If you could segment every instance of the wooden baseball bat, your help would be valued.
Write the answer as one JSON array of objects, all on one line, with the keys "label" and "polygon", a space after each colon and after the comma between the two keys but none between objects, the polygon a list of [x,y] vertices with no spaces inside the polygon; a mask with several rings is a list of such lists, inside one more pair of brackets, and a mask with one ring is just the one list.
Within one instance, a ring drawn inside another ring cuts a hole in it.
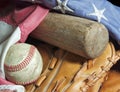
[{"label": "wooden baseball bat", "polygon": [[73,16],[69,15],[61,14],[53,12],[50,12],[40,24],[30,35],[30,36],[48,43],[63,49],[73,53],[84,57],[90,59],[95,58],[101,54],[105,48],[108,43],[109,39],[108,31],[105,26],[100,23],[90,20],[83,18]]}]

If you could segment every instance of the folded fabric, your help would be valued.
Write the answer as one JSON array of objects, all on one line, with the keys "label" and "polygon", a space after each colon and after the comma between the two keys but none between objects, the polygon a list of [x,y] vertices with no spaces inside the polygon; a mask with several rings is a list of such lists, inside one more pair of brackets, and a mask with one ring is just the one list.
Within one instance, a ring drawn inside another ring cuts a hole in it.
[{"label": "folded fabric", "polygon": [[0,78],[0,85],[15,85],[15,84],[6,80],[2,78]]},{"label": "folded fabric", "polygon": [[[10,46],[14,44],[20,40],[21,36],[21,32],[19,28],[17,27],[11,35],[11,36],[6,39],[6,40],[1,43],[0,44],[0,78],[1,76],[4,80],[5,78],[4,65],[4,63],[5,57]],[[2,30],[2,29],[1,28],[1,30]],[[1,36],[1,35],[0,34],[0,36]],[[1,81],[0,80],[0,82],[1,82]]]},{"label": "folded fabric", "polygon": [[24,8],[20,10],[16,10],[7,16],[3,18],[0,18],[0,23],[1,21],[13,26],[16,27],[18,26],[20,28],[21,32],[21,37],[20,42],[26,42],[24,41],[28,38],[27,37],[31,31],[32,31],[37,27],[47,14],[48,12],[48,10],[36,5],[32,5],[34,6],[31,6]]},{"label": "folded fabric", "polygon": [[5,79],[4,66],[4,60],[8,50],[10,46],[18,42],[25,42],[29,34],[37,27],[47,14],[49,10],[47,9],[45,9],[37,5],[32,5],[34,6],[30,6],[19,10],[16,9],[13,13],[12,11],[8,16],[2,17],[0,17],[0,39],[1,37],[0,42],[0,78],[1,76],[4,80]]},{"label": "folded fabric", "polygon": [[[41,3],[47,7],[51,9],[56,9],[54,10],[61,11],[63,13],[71,14],[72,15],[86,18],[97,21],[105,25],[106,27],[109,31],[111,37],[114,38],[120,45],[120,26],[119,28],[120,22],[120,7],[114,5],[108,1],[106,0],[33,0],[35,1],[31,0],[27,0],[27,1],[31,1],[35,2],[42,1],[38,3],[42,4]],[[22,0],[24,1],[26,0]]]}]

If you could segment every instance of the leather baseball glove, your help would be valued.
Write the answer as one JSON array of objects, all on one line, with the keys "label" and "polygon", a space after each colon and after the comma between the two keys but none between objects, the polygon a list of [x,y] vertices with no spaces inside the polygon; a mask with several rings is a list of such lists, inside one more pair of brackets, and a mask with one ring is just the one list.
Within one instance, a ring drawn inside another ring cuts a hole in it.
[{"label": "leather baseball glove", "polygon": [[[88,90],[87,92],[119,92],[120,90],[120,83],[119,78],[120,80],[119,75],[120,77],[119,68],[120,63],[119,62],[117,63],[107,72],[103,75],[102,75],[101,79],[100,77],[99,80],[94,84],[96,85],[91,86]],[[120,51],[117,51],[116,54],[115,59],[116,61],[119,57],[120,59]]]},{"label": "leather baseball glove", "polygon": [[103,75],[105,76],[101,78],[95,83],[96,84],[88,89],[90,90],[86,92],[120,92],[120,72],[115,71],[111,70],[113,71],[110,70],[106,75]]},{"label": "leather baseball glove", "polygon": [[107,75],[106,79],[101,86],[100,91],[98,92],[120,92],[120,72],[118,71],[119,72],[115,71],[109,71],[108,75]]},{"label": "leather baseball glove", "polygon": [[[39,78],[35,83],[28,85],[25,86],[26,90],[26,92],[98,92],[98,88],[99,90],[102,84],[105,80],[106,76],[111,68],[119,59],[120,58],[119,51],[116,51],[113,44],[110,41],[102,54],[98,57],[94,59],[89,60],[82,57],[69,52],[53,46],[49,45],[45,43],[41,43],[37,45],[37,47],[41,54],[43,58],[44,68],[43,66],[43,71]],[[104,84],[102,89],[101,87],[101,91],[104,87]]]}]

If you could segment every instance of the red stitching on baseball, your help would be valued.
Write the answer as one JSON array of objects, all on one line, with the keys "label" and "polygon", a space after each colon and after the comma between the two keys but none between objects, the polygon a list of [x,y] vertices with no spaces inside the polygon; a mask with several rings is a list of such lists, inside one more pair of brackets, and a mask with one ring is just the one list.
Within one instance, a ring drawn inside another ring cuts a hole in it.
[{"label": "red stitching on baseball", "polygon": [[21,85],[27,85],[32,83],[36,81],[39,77],[36,78],[36,79],[26,82],[13,82],[13,83]]},{"label": "red stitching on baseball", "polygon": [[38,81],[36,80],[40,77],[37,77],[37,78],[27,82],[23,82],[15,81],[10,81],[12,82],[19,85],[27,85],[32,83],[36,81]]},{"label": "red stitching on baseball", "polygon": [[[22,82],[22,81],[10,80],[10,82],[20,85],[27,85],[32,83],[36,81],[38,81],[36,80],[40,77],[39,76],[34,79],[27,81]],[[7,76],[8,81],[11,77],[10,75],[6,74]]]},{"label": "red stitching on baseball", "polygon": [[15,72],[21,70],[27,66],[30,62],[33,56],[35,51],[35,47],[33,46],[31,46],[29,52],[27,56],[20,64],[16,65],[10,65],[10,66],[6,64],[5,65],[5,69],[10,72]]}]

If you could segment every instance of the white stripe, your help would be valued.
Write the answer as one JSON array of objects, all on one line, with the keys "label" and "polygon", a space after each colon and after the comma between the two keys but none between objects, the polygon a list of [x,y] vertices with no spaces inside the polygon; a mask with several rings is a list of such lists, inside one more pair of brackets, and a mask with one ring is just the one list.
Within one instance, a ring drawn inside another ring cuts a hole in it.
[{"label": "white stripe", "polygon": [[10,46],[11,46],[20,40],[21,36],[21,32],[19,27],[18,27],[14,30],[16,31],[13,31],[12,35],[6,40],[2,43],[4,44],[0,44],[0,48],[2,48],[2,53],[0,59],[0,70],[2,74],[1,76],[0,74],[1,77],[5,79],[4,65],[5,57],[7,53],[8,49],[9,51]]}]

